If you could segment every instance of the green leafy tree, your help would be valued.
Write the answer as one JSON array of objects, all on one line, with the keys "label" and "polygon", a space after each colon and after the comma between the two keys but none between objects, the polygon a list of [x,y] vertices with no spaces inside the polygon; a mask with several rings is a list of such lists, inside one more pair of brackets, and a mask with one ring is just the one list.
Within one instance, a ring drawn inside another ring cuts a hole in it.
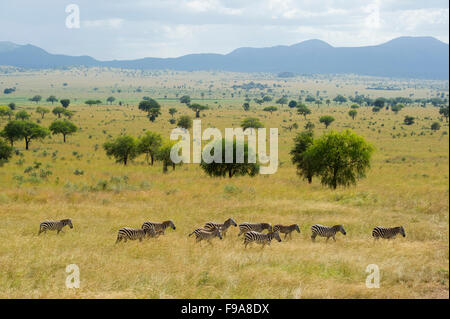
[{"label": "green leafy tree", "polygon": [[126,166],[129,161],[133,159],[139,154],[137,145],[137,141],[132,137],[128,135],[123,135],[125,136],[120,136],[113,140],[104,143],[103,147],[108,157],[114,157],[116,162],[125,164]]},{"label": "green leafy tree", "polygon": [[180,103],[188,105],[191,103],[191,99],[189,95],[185,95],[181,97],[180,96],[179,102],[180,100]]},{"label": "green leafy tree", "polygon": [[58,101],[58,99],[53,95],[49,96],[46,100],[47,102],[51,102],[53,106],[53,103]]},{"label": "green leafy tree", "polygon": [[100,100],[94,100],[90,99],[90,100],[85,101],[85,104],[90,106],[94,105],[98,105],[102,104],[102,101]]},{"label": "green leafy tree", "polygon": [[334,117],[333,117],[329,115],[324,115],[326,116],[322,116],[319,118],[319,122],[324,124],[327,129],[329,125],[335,120]]},{"label": "green leafy tree", "polygon": [[315,173],[314,162],[304,156],[305,151],[313,144],[314,138],[313,140],[314,134],[312,130],[309,130],[304,132],[300,132],[294,139],[294,148],[290,152],[292,163],[296,166],[297,170],[297,174],[303,177],[308,180],[310,184]]},{"label": "green leafy tree", "polygon": [[76,112],[66,109],[64,109],[64,111],[65,112],[61,113],[69,119],[71,119],[75,113]]},{"label": "green leafy tree", "polygon": [[259,172],[259,167],[258,160],[254,163],[249,163],[249,147],[247,142],[244,142],[244,163],[236,163],[237,153],[236,154],[237,148],[236,140],[233,141],[233,158],[232,163],[226,163],[225,158],[226,153],[225,152],[225,139],[221,139],[223,140],[216,142],[219,144],[215,148],[211,149],[211,156],[213,156],[216,148],[221,148],[222,158],[221,163],[215,163],[213,160],[211,163],[207,163],[202,159],[200,166],[209,176],[214,177],[223,177],[227,176],[230,178],[234,176],[242,176],[246,175],[250,176],[254,176]]},{"label": "green leafy tree", "polygon": [[49,131],[45,128],[33,122],[24,120],[16,120],[8,123],[5,127],[2,133],[2,136],[8,139],[12,146],[14,141],[21,139],[25,139],[26,150],[29,150],[29,145],[32,140],[39,139],[43,139],[49,135]]},{"label": "green leafy tree", "polygon": [[67,110],[63,107],[58,106],[54,108],[53,107],[52,113],[59,118],[61,118],[61,115]]},{"label": "green leafy tree", "polygon": [[243,129],[244,130],[248,128],[255,128],[253,129],[263,128],[263,125],[258,118],[251,117],[247,117],[249,118],[245,118],[241,123],[241,126]]},{"label": "green leafy tree", "polygon": [[293,108],[297,107],[297,101],[293,100],[291,100],[288,105],[290,107],[288,108]]},{"label": "green leafy tree", "polygon": [[5,117],[7,116],[9,120],[11,120],[13,113],[13,111],[7,106],[0,106],[0,117]]},{"label": "green leafy tree", "polygon": [[44,119],[45,114],[49,113],[51,111],[47,108],[43,107],[37,107],[36,109],[36,113],[40,114],[42,119]]},{"label": "green leafy tree", "polygon": [[61,99],[60,102],[62,106],[62,107],[67,108],[70,104],[70,99]]},{"label": "green leafy tree", "polygon": [[245,102],[242,107],[243,107],[244,111],[249,111],[250,107],[250,104],[247,102]]},{"label": "green leafy tree", "polygon": [[177,109],[175,108],[170,108],[169,111],[169,113],[172,117],[173,119],[173,116],[177,113]]},{"label": "green leafy tree", "polygon": [[415,123],[415,118],[411,116],[406,115],[404,118],[404,124],[407,125],[411,125]]},{"label": "green leafy tree", "polygon": [[391,108],[391,112],[392,110],[396,115],[404,106],[401,104],[395,104],[397,105],[393,105]]},{"label": "green leafy tree", "polygon": [[184,115],[180,117],[177,123],[177,126],[182,128],[189,129],[192,127],[192,119],[191,117],[187,115]]},{"label": "green leafy tree", "polygon": [[309,121],[305,124],[304,128],[307,130],[313,130],[315,127],[314,123],[313,123]]},{"label": "green leafy tree", "polygon": [[359,107],[359,105],[357,104],[352,104],[351,107],[353,109],[358,109]]},{"label": "green leafy tree", "polygon": [[42,98],[40,95],[36,95],[31,98],[29,100],[36,103],[36,104],[40,102]]},{"label": "green leafy tree", "polygon": [[365,177],[367,169],[370,168],[371,157],[374,151],[373,146],[367,142],[360,136],[348,130],[339,133],[335,132],[330,132],[315,140],[306,150],[303,154],[303,159],[309,163],[313,164],[314,175],[320,176],[322,184],[334,189],[338,186],[348,186],[356,183],[358,179]]},{"label": "green leafy tree", "polygon": [[267,96],[264,96],[262,100],[264,101],[262,102],[268,102],[272,101],[272,97],[265,95]]},{"label": "green leafy tree", "polygon": [[19,120],[26,120],[30,119],[30,115],[24,110],[20,110],[22,111],[17,112],[15,116],[16,119]]},{"label": "green leafy tree", "polygon": [[358,112],[354,109],[353,109],[348,112],[348,113],[350,117],[354,120]]},{"label": "green leafy tree", "polygon": [[1,166],[5,163],[12,157],[13,153],[13,147],[9,146],[3,139],[0,139],[0,166]]},{"label": "green leafy tree", "polygon": [[299,115],[303,115],[306,120],[307,115],[311,114],[311,110],[304,104],[302,103],[297,106],[297,112]]},{"label": "green leafy tree", "polygon": [[115,97],[111,96],[109,97],[108,97],[106,101],[109,103],[110,103],[110,105],[116,100]]},{"label": "green leafy tree", "polygon": [[139,103],[139,109],[143,111],[147,112],[149,120],[153,122],[154,122],[157,117],[162,114],[161,113],[160,108],[161,108],[160,104],[155,100],[151,98],[147,98],[149,99],[144,100]]},{"label": "green leafy tree", "polygon": [[378,108],[381,109],[385,106],[386,100],[385,98],[378,98],[374,101],[373,105]]},{"label": "green leafy tree", "polygon": [[276,99],[276,103],[281,105],[283,108],[283,104],[284,105],[288,103],[288,101],[287,97],[283,97],[279,98],[277,101]]},{"label": "green leafy tree", "polygon": [[431,126],[431,130],[436,131],[440,129],[441,127],[440,123],[436,122],[433,122]]},{"label": "green leafy tree", "polygon": [[200,117],[200,112],[208,109],[208,107],[206,106],[195,103],[193,104],[187,104],[188,108],[189,108],[195,112],[195,117],[198,118]]},{"label": "green leafy tree", "polygon": [[263,110],[263,111],[270,112],[271,115],[273,112],[278,110],[278,108],[274,106],[267,106],[269,107],[265,107]]},{"label": "green leafy tree", "polygon": [[16,108],[16,104],[13,102],[12,102],[8,104],[8,106],[11,110],[15,110]]},{"label": "green leafy tree", "polygon": [[66,135],[71,135],[77,131],[78,130],[77,126],[73,123],[67,120],[57,120],[53,122],[52,122],[49,128],[53,135],[59,134],[63,135],[63,141],[65,144],[66,140]]},{"label": "green leafy tree", "polygon": [[347,102],[347,98],[346,98],[343,96],[339,94],[340,95],[338,95],[332,100],[340,104]]},{"label": "green leafy tree", "polygon": [[162,138],[160,134],[154,132],[148,131],[146,131],[144,135],[139,138],[138,141],[137,147],[140,154],[145,154],[147,163],[149,163],[149,159],[151,162],[151,166],[152,164],[153,166],[155,157],[159,150],[162,144]]},{"label": "green leafy tree", "polygon": [[156,154],[156,159],[162,162],[163,164],[163,173],[167,173],[168,169],[168,166],[172,166],[172,169],[175,170],[176,164],[172,162],[170,154],[171,154],[171,151],[172,147],[177,143],[174,141],[167,141],[161,146]]},{"label": "green leafy tree", "polygon": [[444,106],[440,108],[439,113],[441,115],[446,119],[446,122],[448,122],[449,114],[449,106],[447,105],[448,106]]}]

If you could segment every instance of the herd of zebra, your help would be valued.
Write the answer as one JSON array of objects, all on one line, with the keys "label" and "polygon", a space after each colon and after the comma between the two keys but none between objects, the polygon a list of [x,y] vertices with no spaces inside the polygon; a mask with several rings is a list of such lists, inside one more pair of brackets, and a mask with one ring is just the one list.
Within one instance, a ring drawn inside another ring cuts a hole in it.
[{"label": "herd of zebra", "polygon": [[[250,223],[246,222],[238,225],[233,218],[229,218],[223,223],[208,222],[201,228],[196,229],[187,236],[195,235],[196,242],[207,241],[210,245],[212,239],[217,237],[221,239],[226,236],[228,229],[232,226],[236,227],[239,226],[239,231],[238,237],[244,234],[244,243],[245,249],[249,243],[261,244],[262,246],[269,245],[273,239],[281,243],[280,233],[284,234],[284,239],[291,238],[294,231],[300,232],[300,227],[296,224],[286,226],[278,224],[273,226],[268,223]],[[116,243],[129,240],[137,240],[141,241],[145,238],[154,238],[164,234],[167,228],[176,229],[175,224],[170,220],[158,223],[156,222],[144,222],[140,229],[126,227],[119,229],[116,241]],[[331,238],[336,241],[335,237],[338,232],[347,235],[343,225],[326,226],[318,224],[311,226],[311,238],[314,243],[316,236],[325,237],[327,242]],[[406,238],[406,235],[403,226],[389,228],[380,226],[373,228],[372,235],[376,241],[379,238],[389,239],[394,238],[399,234]],[[64,219],[59,221],[45,221],[40,224],[38,235],[49,230],[56,230],[58,235],[66,225],[73,229],[72,219]],[[264,229],[269,232],[263,233]]]}]

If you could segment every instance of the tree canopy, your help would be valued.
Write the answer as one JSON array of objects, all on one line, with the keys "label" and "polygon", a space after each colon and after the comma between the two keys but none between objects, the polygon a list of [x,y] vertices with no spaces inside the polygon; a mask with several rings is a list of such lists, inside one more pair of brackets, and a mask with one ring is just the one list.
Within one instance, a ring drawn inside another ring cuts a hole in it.
[{"label": "tree canopy", "polygon": [[329,125],[335,120],[333,116],[328,115],[324,115],[319,118],[319,122],[324,124],[327,129]]},{"label": "tree canopy", "polygon": [[57,120],[51,123],[50,127],[49,128],[53,135],[60,134],[64,135],[63,136],[63,141],[65,144],[66,140],[66,136],[74,133],[78,130],[77,126],[73,123],[69,121],[64,119],[65,120]]},{"label": "tree canopy", "polygon": [[155,164],[154,163],[154,160],[157,153],[162,144],[162,138],[160,134],[154,132],[148,131],[146,131],[144,135],[139,138],[138,141],[137,147],[140,154],[145,154],[147,163],[149,163],[149,158],[151,161],[151,165]]},{"label": "tree canopy", "polygon": [[139,154],[137,146],[137,141],[132,137],[128,135],[123,135],[125,136],[120,136],[113,140],[105,142],[103,145],[104,150],[105,150],[108,157],[115,157],[116,162],[125,164],[126,166],[129,161],[133,159]]},{"label": "tree canopy", "polygon": [[249,118],[245,118],[241,123],[241,126],[243,129],[244,130],[248,128],[255,128],[253,129],[263,128],[263,125],[258,118],[251,117],[247,117]]}]

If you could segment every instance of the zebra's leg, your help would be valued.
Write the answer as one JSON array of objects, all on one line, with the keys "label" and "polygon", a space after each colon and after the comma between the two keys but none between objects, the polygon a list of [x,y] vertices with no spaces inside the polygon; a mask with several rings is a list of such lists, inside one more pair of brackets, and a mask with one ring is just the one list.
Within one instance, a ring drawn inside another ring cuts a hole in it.
[{"label": "zebra's leg", "polygon": [[317,235],[314,233],[311,235],[312,242],[315,242],[315,239]]},{"label": "zebra's leg", "polygon": [[116,244],[119,243],[122,239],[122,237],[118,236],[116,240]]},{"label": "zebra's leg", "polygon": [[332,237],[334,241],[335,242],[336,242],[335,235],[332,236]]},{"label": "zebra's leg", "polygon": [[243,234],[243,230],[239,230],[241,231],[239,232],[238,237]]},{"label": "zebra's leg", "polygon": [[327,243],[330,237],[327,237],[326,242]]},{"label": "zebra's leg", "polygon": [[41,226],[38,233],[38,237],[43,230],[42,231]]},{"label": "zebra's leg", "polygon": [[288,235],[288,233],[285,233],[284,239],[286,240],[286,239]]}]

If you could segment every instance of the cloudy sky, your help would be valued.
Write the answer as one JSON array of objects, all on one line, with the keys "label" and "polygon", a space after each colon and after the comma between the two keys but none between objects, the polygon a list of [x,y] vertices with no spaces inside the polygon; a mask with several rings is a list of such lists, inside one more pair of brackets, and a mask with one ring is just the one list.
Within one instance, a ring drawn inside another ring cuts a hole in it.
[{"label": "cloudy sky", "polygon": [[[432,36],[449,43],[449,0],[429,0],[425,1],[405,0],[195,0],[52,0],[10,0],[0,0],[0,41],[10,41],[20,44],[34,44],[52,53],[76,55],[89,55],[101,60],[110,59],[130,59],[146,57],[173,57],[191,53],[228,53],[236,48],[245,46],[262,47],[277,45],[289,45],[310,39],[321,39],[335,46],[357,46],[378,44],[399,36]],[[72,14],[65,11],[69,4],[75,4],[79,7],[80,28],[67,28],[66,23],[67,17],[73,24]]]}]

